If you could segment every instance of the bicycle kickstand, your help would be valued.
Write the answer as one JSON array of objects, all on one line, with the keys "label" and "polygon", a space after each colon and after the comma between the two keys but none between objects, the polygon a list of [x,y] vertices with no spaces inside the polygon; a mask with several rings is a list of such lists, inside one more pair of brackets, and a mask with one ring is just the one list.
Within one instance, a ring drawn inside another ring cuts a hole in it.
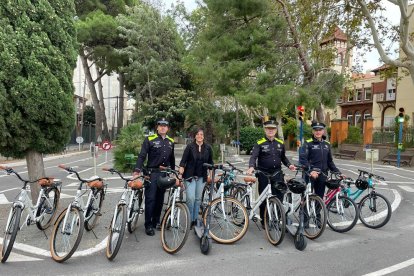
[{"label": "bicycle kickstand", "polygon": [[95,237],[97,240],[98,238],[93,229],[91,231]]}]

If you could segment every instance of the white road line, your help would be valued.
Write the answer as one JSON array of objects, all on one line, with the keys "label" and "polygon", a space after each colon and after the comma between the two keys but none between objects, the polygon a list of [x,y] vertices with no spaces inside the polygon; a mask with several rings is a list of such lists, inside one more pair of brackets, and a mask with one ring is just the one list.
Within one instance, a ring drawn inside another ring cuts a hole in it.
[{"label": "white road line", "polygon": [[16,188],[18,187],[14,188],[8,189],[1,191],[0,192],[0,193],[4,193],[5,192],[15,190],[20,189],[22,188]]},{"label": "white road line", "polygon": [[414,258],[411,259],[400,263],[383,269],[370,273],[363,275],[364,276],[380,276],[389,274],[396,271],[400,270],[409,266],[414,265]]},{"label": "white road line", "polygon": [[10,204],[11,202],[8,201],[4,194],[0,194],[0,205]]},{"label": "white road line", "polygon": [[42,261],[45,259],[41,259],[27,256],[11,252],[11,253],[7,261],[8,263],[13,262],[23,262],[38,261]]},{"label": "white road line", "polygon": [[414,181],[407,182],[405,181],[387,181],[387,183],[392,184],[414,184]]},{"label": "white road line", "polygon": [[414,188],[407,186],[399,185],[400,188],[408,192],[414,192]]}]

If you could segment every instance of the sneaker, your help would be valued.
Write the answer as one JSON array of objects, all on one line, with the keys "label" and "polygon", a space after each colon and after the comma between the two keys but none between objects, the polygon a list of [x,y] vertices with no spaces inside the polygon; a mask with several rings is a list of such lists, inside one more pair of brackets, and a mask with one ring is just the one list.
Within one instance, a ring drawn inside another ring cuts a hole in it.
[{"label": "sneaker", "polygon": [[145,229],[146,234],[149,236],[154,236],[155,234],[155,232],[153,228],[151,227],[149,227]]}]

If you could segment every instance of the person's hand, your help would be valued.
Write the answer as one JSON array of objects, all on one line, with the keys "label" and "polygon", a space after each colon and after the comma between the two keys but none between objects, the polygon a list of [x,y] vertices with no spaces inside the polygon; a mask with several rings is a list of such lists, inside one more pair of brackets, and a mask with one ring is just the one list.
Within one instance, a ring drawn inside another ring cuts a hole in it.
[{"label": "person's hand", "polygon": [[295,166],[291,164],[290,166],[289,164],[289,168],[291,171],[295,171],[297,169],[296,166]]},{"label": "person's hand", "polygon": [[252,175],[254,171],[254,168],[252,167],[250,167],[246,172],[247,175]]},{"label": "person's hand", "polygon": [[179,171],[178,169],[180,175],[182,175],[184,172],[184,167],[179,167]]},{"label": "person's hand", "polygon": [[315,171],[311,171],[310,176],[315,179],[319,176],[319,172]]},{"label": "person's hand", "polygon": [[340,174],[340,176],[342,179],[346,179],[347,178],[345,174]]},{"label": "person's hand", "polygon": [[133,174],[133,178],[137,178],[142,175],[140,174],[142,173],[134,171]]}]

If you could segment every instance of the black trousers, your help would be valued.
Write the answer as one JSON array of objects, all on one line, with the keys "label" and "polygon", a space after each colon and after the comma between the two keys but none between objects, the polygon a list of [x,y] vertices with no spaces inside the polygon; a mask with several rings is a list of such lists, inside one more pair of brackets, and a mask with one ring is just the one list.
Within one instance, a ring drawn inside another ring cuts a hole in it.
[{"label": "black trousers", "polygon": [[[277,189],[275,188],[275,184],[279,182],[284,182],[284,175],[282,174],[278,174],[278,175],[270,179],[271,181],[271,190],[272,194],[276,196],[279,200],[283,201],[283,193]],[[258,186],[259,194],[261,194],[268,184],[268,178],[262,174],[260,172],[258,175],[257,173],[258,181]],[[262,220],[262,225],[264,222],[264,213],[266,206],[266,202],[264,201],[260,206],[260,216]]]},{"label": "black trousers", "polygon": [[163,174],[158,172],[152,172],[150,175],[150,179],[151,183],[145,189],[145,228],[151,227],[155,228],[158,222],[160,224],[160,217],[163,205],[164,199],[165,189],[161,189],[157,186],[158,178]]},{"label": "black trousers", "polygon": [[[323,174],[321,173],[316,179],[312,178],[310,178],[311,182],[312,188],[315,194],[319,196],[319,197],[323,199],[325,192],[326,186],[325,182],[326,184],[327,177]],[[305,179],[307,183],[309,178],[307,175],[305,178]],[[327,172],[323,172],[326,174],[327,174]]]}]

